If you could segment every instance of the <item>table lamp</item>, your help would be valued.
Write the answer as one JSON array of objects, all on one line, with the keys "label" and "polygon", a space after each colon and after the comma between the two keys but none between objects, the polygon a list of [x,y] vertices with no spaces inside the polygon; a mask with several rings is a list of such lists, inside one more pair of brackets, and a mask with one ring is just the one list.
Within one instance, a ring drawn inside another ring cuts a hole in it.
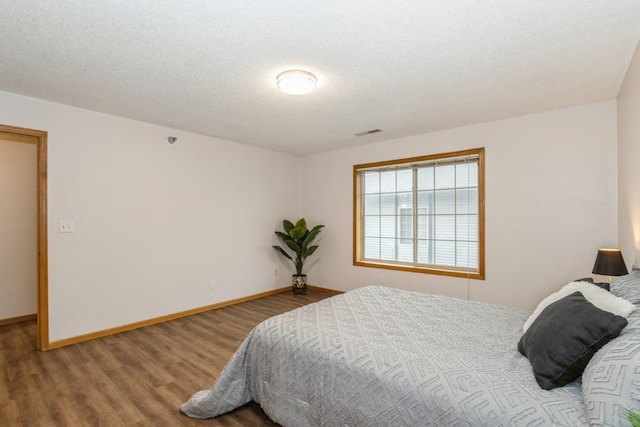
[{"label": "table lamp", "polygon": [[597,254],[592,273],[595,274],[607,276],[607,280],[610,281],[612,276],[619,276],[628,274],[626,266],[620,250],[618,249],[599,249]]}]

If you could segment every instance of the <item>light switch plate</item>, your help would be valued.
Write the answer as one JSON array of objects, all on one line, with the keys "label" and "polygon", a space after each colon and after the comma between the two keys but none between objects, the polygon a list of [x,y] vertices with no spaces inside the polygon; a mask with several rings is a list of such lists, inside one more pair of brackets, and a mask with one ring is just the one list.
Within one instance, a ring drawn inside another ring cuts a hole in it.
[{"label": "light switch plate", "polygon": [[75,226],[74,221],[70,220],[62,220],[60,221],[59,222],[59,232],[62,233],[71,233],[75,231]]}]

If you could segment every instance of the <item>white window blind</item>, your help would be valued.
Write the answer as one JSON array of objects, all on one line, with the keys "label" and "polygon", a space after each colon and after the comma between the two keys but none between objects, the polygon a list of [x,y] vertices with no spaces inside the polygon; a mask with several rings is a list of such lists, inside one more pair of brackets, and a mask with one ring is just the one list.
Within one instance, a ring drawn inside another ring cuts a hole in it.
[{"label": "white window blind", "polygon": [[471,154],[457,155],[404,163],[386,162],[382,165],[364,165],[354,167],[356,183],[359,190],[356,199],[358,215],[356,222],[358,240],[357,261],[454,271],[478,273],[481,269],[481,252],[480,168],[481,152]]}]

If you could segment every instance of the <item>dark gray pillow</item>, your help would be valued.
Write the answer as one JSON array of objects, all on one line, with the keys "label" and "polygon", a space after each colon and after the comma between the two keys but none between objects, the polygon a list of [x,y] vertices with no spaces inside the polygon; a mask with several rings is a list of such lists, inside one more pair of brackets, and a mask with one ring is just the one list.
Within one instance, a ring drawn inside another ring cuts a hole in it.
[{"label": "dark gray pillow", "polygon": [[541,388],[548,390],[565,385],[579,378],[587,364],[597,350],[614,338],[618,336],[627,323],[625,318],[600,309],[585,299],[581,292],[575,292],[545,307],[518,342],[518,351],[529,359],[537,382]]}]

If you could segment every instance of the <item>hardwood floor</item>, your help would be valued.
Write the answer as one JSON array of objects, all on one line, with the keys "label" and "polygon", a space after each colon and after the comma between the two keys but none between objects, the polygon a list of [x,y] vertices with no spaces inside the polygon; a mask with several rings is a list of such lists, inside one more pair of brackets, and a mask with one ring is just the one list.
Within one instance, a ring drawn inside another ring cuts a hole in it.
[{"label": "hardwood floor", "polygon": [[0,426],[193,426],[197,427],[220,426],[277,426],[265,416],[259,405],[252,402],[234,411],[214,419],[204,420],[191,419],[179,412],[179,406],[198,390],[210,388],[229,358],[252,328],[266,318],[330,296],[326,293],[309,290],[306,295],[280,294],[119,334],[44,352],[35,351],[36,335],[35,320],[0,327]]}]

